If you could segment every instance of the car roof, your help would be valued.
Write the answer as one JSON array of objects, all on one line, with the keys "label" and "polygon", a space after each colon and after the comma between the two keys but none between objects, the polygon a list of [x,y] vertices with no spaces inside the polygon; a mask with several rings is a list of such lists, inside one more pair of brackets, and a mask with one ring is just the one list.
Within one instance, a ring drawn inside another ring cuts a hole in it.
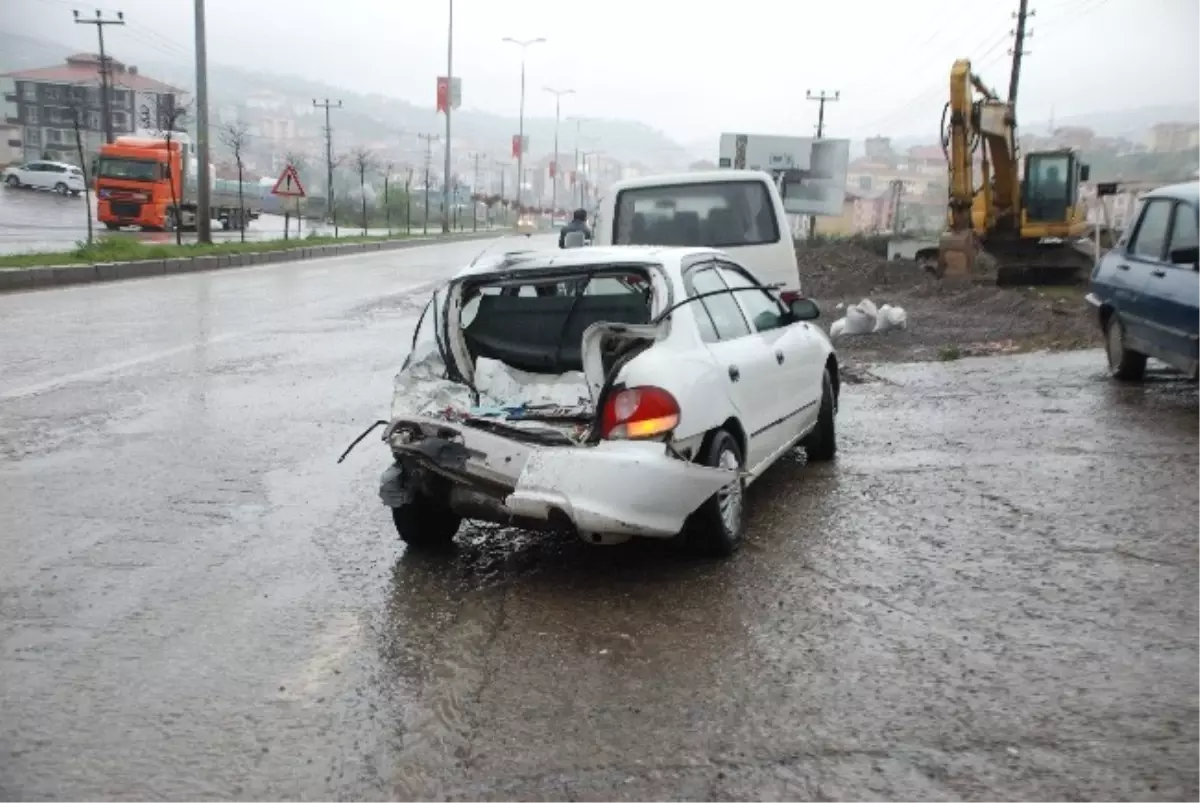
[{"label": "car roof", "polygon": [[761,182],[771,180],[768,174],[759,170],[719,169],[712,170],[655,175],[625,179],[614,183],[611,188],[614,192],[624,189],[695,184],[740,182],[749,180]]},{"label": "car roof", "polygon": [[1168,198],[1178,200],[1190,201],[1194,204],[1200,204],[1200,181],[1188,181],[1159,187],[1145,194],[1142,198]]},{"label": "car roof", "polygon": [[484,255],[455,275],[455,280],[498,271],[530,271],[556,267],[584,267],[592,265],[631,265],[651,263],[661,264],[668,268],[679,264],[689,255],[717,254],[721,252],[711,248],[693,247],[672,247],[631,245],[627,246],[599,246],[571,249],[516,249]]}]

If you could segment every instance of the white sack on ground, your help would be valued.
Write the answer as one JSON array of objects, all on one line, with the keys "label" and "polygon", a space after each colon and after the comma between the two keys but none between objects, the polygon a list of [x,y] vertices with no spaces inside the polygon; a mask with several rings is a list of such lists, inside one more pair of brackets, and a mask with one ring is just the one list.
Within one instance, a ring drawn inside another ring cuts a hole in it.
[{"label": "white sack on ground", "polygon": [[844,316],[835,321],[830,328],[830,336],[834,338],[845,335],[858,335],[883,332],[907,328],[907,313],[903,308],[886,304],[878,307],[869,299],[863,299],[858,303],[847,308]]},{"label": "white sack on ground", "polygon": [[907,312],[901,307],[885,304],[879,307],[874,331],[878,333],[899,329],[905,329],[907,326]]}]

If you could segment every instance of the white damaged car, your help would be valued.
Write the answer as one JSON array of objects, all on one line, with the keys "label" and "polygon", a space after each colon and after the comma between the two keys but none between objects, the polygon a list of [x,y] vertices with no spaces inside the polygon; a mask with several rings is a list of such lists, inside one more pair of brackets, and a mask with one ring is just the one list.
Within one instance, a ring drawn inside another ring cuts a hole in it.
[{"label": "white damaged car", "polygon": [[832,460],[836,451],[835,419],[839,389],[838,361],[828,336],[812,322],[820,314],[812,300],[800,298],[786,308],[775,294],[722,252],[704,248],[610,247],[510,254],[466,269],[435,293],[418,324],[410,354],[396,379],[391,419],[383,436],[394,460],[381,479],[380,495],[404,541],[413,546],[447,545],[465,518],[529,528],[568,530],[595,544],[619,543],[632,537],[681,538],[701,554],[728,555],[743,538],[743,490],[780,457],[801,444],[811,460]]}]

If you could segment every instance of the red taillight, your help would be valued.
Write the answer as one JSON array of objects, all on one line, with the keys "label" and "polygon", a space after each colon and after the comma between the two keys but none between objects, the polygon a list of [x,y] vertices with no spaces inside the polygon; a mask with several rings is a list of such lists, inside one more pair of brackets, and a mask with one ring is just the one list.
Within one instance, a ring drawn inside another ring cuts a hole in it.
[{"label": "red taillight", "polygon": [[621,390],[609,398],[602,413],[602,437],[606,439],[644,439],[662,435],[674,429],[679,422],[680,410],[677,401],[668,391],[657,387],[645,386]]},{"label": "red taillight", "polygon": [[802,291],[797,290],[785,290],[780,292],[780,298],[785,305],[789,305],[794,301],[803,297]]}]

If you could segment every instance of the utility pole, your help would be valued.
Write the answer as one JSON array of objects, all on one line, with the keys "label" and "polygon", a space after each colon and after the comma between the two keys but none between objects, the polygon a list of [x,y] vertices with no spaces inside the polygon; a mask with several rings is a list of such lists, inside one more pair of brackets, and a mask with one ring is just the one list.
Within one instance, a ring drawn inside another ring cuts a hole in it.
[{"label": "utility pole", "polygon": [[840,91],[835,91],[833,95],[829,95],[823,90],[818,94],[814,95],[809,89],[806,93],[806,98],[811,101],[815,101],[819,103],[819,110],[817,132],[817,139],[823,138],[824,129],[824,120],[825,104],[828,102],[837,102],[840,98]]},{"label": "utility pole", "polygon": [[508,219],[508,208],[505,190],[507,168],[510,163],[499,161],[493,161],[492,165],[499,170],[500,177],[499,188],[500,207],[503,215],[502,225],[506,224]]},{"label": "utility pole", "polygon": [[[579,206],[583,207],[583,202],[582,183],[580,179],[579,161],[580,157],[579,144],[580,146],[580,129],[581,123],[587,121],[587,118],[574,116],[567,119],[574,121],[576,125],[573,164],[571,173],[574,177],[574,186],[579,188],[578,199],[579,197]],[[575,196],[575,192],[573,187],[572,192],[573,199]]]},{"label": "utility pole", "polygon": [[587,209],[587,196],[591,193],[592,189],[591,173],[588,161],[589,157],[595,156],[597,161],[597,168],[599,165],[599,159],[600,151],[585,151],[580,153],[583,163],[584,180],[581,184],[580,207]]},{"label": "utility pole", "polygon": [[1026,38],[1032,37],[1032,30],[1027,30],[1026,26],[1027,18],[1036,15],[1036,11],[1028,11],[1028,0],[1019,0],[1019,8],[1017,13],[1013,15],[1017,21],[1014,36],[1014,45],[1010,52],[1013,57],[1012,62],[1008,100],[1009,104],[1015,109],[1017,100],[1022,57],[1026,52],[1023,47]]},{"label": "utility pole", "polygon": [[326,154],[327,158],[327,218],[331,219],[335,228],[335,239],[337,235],[336,209],[335,204],[333,182],[332,134],[330,113],[333,108],[341,109],[342,103],[341,99],[332,103],[327,97],[321,104],[314,98],[312,102],[314,108],[323,108],[325,113]]},{"label": "utility pole", "polygon": [[575,94],[574,89],[557,89],[549,87],[544,87],[545,91],[555,95],[556,101],[556,111],[554,137],[554,151],[553,164],[551,211],[552,217],[557,214],[557,188],[561,171],[561,167],[559,163],[559,132],[561,105],[561,96]]},{"label": "utility pole", "polygon": [[196,226],[198,243],[211,245],[211,187],[212,175],[210,165],[209,140],[205,13],[204,0],[194,0],[197,144],[197,203]]},{"label": "utility pole", "polygon": [[449,11],[447,57],[447,99],[445,113],[445,154],[444,163],[442,233],[450,233],[449,215],[451,206],[451,114],[453,95],[452,91],[453,81],[453,0],[449,0]]},{"label": "utility pole", "polygon": [[521,49],[521,68],[520,91],[519,124],[517,155],[517,184],[516,201],[519,214],[521,209],[522,191],[525,176],[523,170],[523,158],[525,150],[525,141],[523,124],[524,120],[526,68],[525,58],[528,47],[534,44],[546,42],[544,38],[538,38],[526,40],[517,40],[506,36],[502,41],[518,45]]},{"label": "utility pole", "polygon": [[[432,159],[432,143],[440,140],[439,135],[431,134],[419,133],[418,137],[426,143],[424,190],[424,210],[423,233],[428,234],[429,192],[429,187]],[[446,219],[448,210],[443,209],[443,230],[446,231]]]},{"label": "utility pole", "polygon": [[87,24],[96,26],[99,42],[101,90],[101,102],[104,119],[103,126],[107,144],[113,144],[114,138],[110,101],[111,74],[108,60],[106,55],[103,31],[105,25],[124,25],[123,12],[117,11],[117,19],[106,19],[102,17],[102,12],[97,8],[94,19],[80,18],[79,10],[73,10],[75,24]]},{"label": "utility pole", "polygon": [[[479,164],[482,154],[476,153],[472,155],[474,163],[474,173],[472,191],[472,196],[477,196],[481,195],[479,188]],[[473,226],[473,232],[478,230],[477,223],[477,211],[478,201],[473,199],[472,202]]]},{"label": "utility pole", "polygon": [[[835,91],[832,95],[828,95],[823,89],[815,96],[811,90],[806,90],[806,99],[818,102],[819,106],[817,130],[816,135],[816,139],[822,139],[824,132],[824,120],[825,106],[827,102],[837,102],[840,98],[840,91]],[[816,215],[809,215],[809,223],[808,236],[810,239],[815,235]]]}]

